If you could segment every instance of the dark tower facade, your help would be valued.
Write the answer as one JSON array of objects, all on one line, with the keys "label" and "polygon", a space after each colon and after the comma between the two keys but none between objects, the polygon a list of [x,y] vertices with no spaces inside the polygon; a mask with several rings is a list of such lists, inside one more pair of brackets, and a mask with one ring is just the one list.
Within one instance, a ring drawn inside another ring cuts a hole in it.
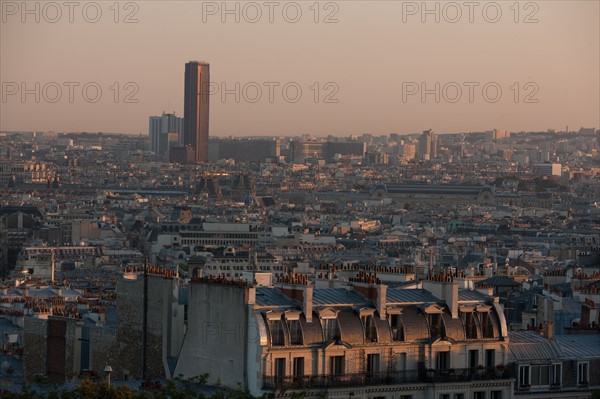
[{"label": "dark tower facade", "polygon": [[209,98],[210,68],[207,62],[189,61],[185,66],[184,108],[184,137],[183,144],[192,148],[194,153],[194,159],[196,163],[208,162],[209,124]]}]

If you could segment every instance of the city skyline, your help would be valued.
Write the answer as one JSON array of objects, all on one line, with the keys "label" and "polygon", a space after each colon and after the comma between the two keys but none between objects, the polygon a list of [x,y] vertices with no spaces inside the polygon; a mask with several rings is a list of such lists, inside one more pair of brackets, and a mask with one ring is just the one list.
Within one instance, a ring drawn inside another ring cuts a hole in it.
[{"label": "city skyline", "polygon": [[47,399],[61,397],[308,399],[600,399],[600,383],[600,0],[468,0],[82,1],[0,0],[0,381],[3,398]]},{"label": "city skyline", "polygon": [[[3,6],[0,65],[2,94],[0,130],[67,131],[95,131],[147,134],[147,117],[164,111],[184,114],[180,72],[182,64],[199,56],[213,64],[211,136],[260,136],[377,134],[419,132],[425,127],[441,132],[481,131],[496,128],[514,131],[532,131],[599,126],[599,4],[595,2],[517,2],[518,7],[504,3],[486,2],[479,5],[470,23],[467,9],[459,10],[463,18],[454,22],[449,6],[434,2],[430,10],[419,10],[420,2],[363,2],[319,3],[317,9],[300,2],[302,17],[296,24],[282,18],[280,6],[272,23],[265,19],[269,10],[262,10],[263,20],[252,23],[249,11],[241,6],[239,15],[230,15],[202,4],[186,3],[175,5],[159,2],[138,4],[136,9],[121,7],[119,17],[106,4],[100,21],[91,24],[75,12],[73,24],[67,20],[68,10],[62,10],[63,19],[51,24],[50,10],[40,8],[39,23],[31,15]],[[162,19],[179,21],[167,30],[153,29]],[[149,54],[158,47],[166,56],[150,61]],[[203,40],[189,42],[185,37],[218,37],[219,41]],[[496,22],[490,10],[499,5],[501,16]],[[148,67],[135,70],[141,61]],[[39,68],[39,59],[44,59],[44,68]],[[490,12],[482,16],[484,5]]]}]

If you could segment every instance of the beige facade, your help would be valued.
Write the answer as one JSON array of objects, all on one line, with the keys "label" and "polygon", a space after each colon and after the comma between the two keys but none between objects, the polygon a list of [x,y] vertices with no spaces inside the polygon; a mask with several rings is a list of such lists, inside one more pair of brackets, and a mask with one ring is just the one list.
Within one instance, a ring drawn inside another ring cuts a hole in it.
[{"label": "beige facade", "polygon": [[210,373],[209,383],[219,381],[226,386],[236,387],[238,383],[255,395],[270,391],[308,390],[315,393],[326,391],[329,398],[489,398],[510,398],[513,394],[513,380],[506,365],[508,341],[506,324],[500,305],[492,298],[470,291],[458,290],[458,284],[449,277],[442,276],[423,282],[423,289],[400,289],[387,287],[371,275],[362,275],[349,287],[316,289],[303,277],[289,278],[272,286],[252,286],[245,283],[216,278],[196,279],[190,284],[189,314],[189,332],[186,336],[175,373],[189,376]]}]

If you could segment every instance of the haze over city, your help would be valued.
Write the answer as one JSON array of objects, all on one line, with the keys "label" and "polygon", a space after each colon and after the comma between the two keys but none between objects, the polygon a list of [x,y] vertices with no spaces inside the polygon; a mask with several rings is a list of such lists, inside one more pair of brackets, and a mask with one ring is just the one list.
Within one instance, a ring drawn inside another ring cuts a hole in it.
[{"label": "haze over city", "polygon": [[[470,8],[459,2],[449,8],[443,1],[426,3],[381,1],[299,2],[292,8],[284,1],[271,9],[259,1],[254,9],[236,2],[167,2],[109,3],[99,2],[100,14],[83,3],[71,10],[60,3],[58,8],[45,8],[39,4],[2,1],[2,22],[0,26],[0,80],[2,84],[0,131],[115,132],[146,135],[148,131],[148,116],[172,111],[183,117],[183,65],[190,60],[210,61],[214,93],[211,98],[210,136],[296,135],[301,134],[326,135],[414,133],[430,127],[439,133],[481,131],[498,128],[514,131],[533,131],[600,126],[600,56],[599,1],[482,2]],[[93,86],[86,95],[81,89],[92,82]],[[98,86],[103,93],[89,101]],[[56,93],[56,85],[62,89],[60,98]],[[34,12],[28,15],[24,3]],[[223,89],[231,90],[223,98]]]},{"label": "haze over city", "polygon": [[400,0],[194,1],[92,1],[0,0],[0,396],[4,399],[209,399],[600,399],[600,1],[404,1]]}]

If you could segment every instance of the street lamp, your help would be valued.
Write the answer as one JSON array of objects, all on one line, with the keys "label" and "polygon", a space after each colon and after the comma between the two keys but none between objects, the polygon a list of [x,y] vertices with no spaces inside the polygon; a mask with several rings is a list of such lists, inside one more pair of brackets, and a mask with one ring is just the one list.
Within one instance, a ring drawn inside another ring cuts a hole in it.
[{"label": "street lamp", "polygon": [[106,380],[107,378],[107,384],[110,385],[110,375],[112,371],[113,371],[111,366],[107,365],[104,369],[104,371],[107,375]]}]

